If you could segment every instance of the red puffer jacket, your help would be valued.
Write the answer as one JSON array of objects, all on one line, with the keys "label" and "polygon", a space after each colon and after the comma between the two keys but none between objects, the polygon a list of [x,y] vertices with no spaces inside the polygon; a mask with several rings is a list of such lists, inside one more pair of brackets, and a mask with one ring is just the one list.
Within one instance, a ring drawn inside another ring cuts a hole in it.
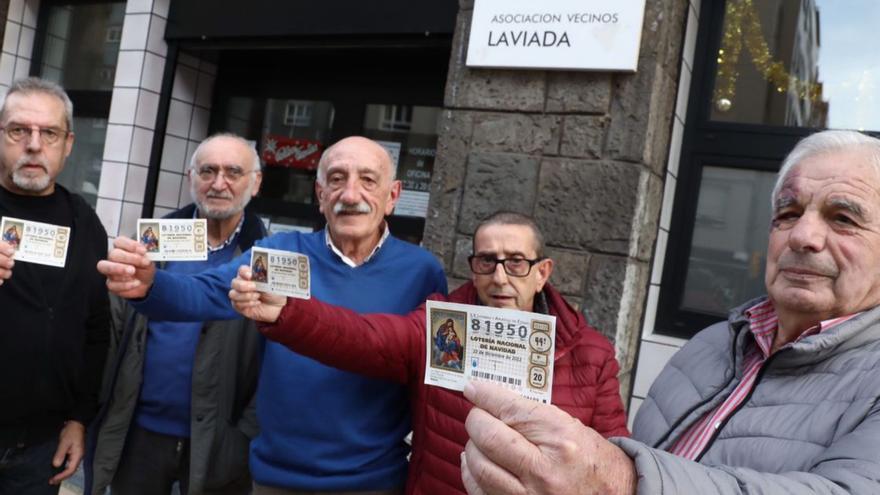
[{"label": "red puffer jacket", "polygon": [[[468,438],[464,426],[465,419],[472,405],[458,392],[423,384],[426,355],[424,305],[405,316],[378,314],[362,315],[315,300],[291,299],[275,324],[261,326],[261,331],[268,337],[299,353],[340,369],[404,383],[409,385],[413,418],[412,452],[406,494],[465,494],[460,472],[460,455]],[[617,376],[618,366],[612,346],[602,335],[587,325],[582,315],[569,306],[555,289],[546,284],[543,292],[550,314],[557,316],[557,331],[552,398],[553,403],[605,436],[628,436]],[[445,298],[436,295],[431,298],[466,304],[479,304],[474,286],[469,282]]]}]

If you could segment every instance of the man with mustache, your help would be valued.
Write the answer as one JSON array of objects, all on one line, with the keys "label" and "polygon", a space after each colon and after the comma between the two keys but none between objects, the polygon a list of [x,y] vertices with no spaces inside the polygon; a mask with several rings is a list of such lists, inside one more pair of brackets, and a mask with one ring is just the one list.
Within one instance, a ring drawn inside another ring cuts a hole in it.
[{"label": "man with mustache", "polygon": [[71,228],[63,267],[12,260],[16,249],[6,241],[0,239],[0,307],[5,315],[0,330],[0,418],[0,495],[30,495],[57,494],[61,482],[76,471],[84,452],[85,430],[97,410],[98,391],[109,338],[109,305],[103,278],[93,268],[93,264],[107,255],[107,235],[97,216],[84,200],[55,182],[73,148],[73,105],[64,90],[55,83],[34,78],[14,81],[0,108],[0,215]]},{"label": "man with mustache", "polygon": [[[463,495],[464,491],[458,466],[460,454],[468,439],[464,423],[471,405],[459,392],[425,384],[425,364],[436,351],[435,365],[461,368],[462,346],[451,318],[438,331],[430,352],[426,345],[426,312],[424,304],[406,316],[382,314],[361,315],[314,299],[304,300],[257,292],[247,266],[242,266],[230,292],[232,303],[243,315],[265,323],[259,329],[270,339],[321,362],[351,371],[408,384],[413,415],[412,455],[406,494],[418,495]],[[570,306],[548,280],[554,268],[554,261],[545,255],[543,237],[533,219],[520,213],[501,211],[486,217],[475,229],[472,254],[468,259],[472,278],[446,297],[434,295],[432,299],[549,314],[556,318],[556,343],[553,358],[552,402],[604,436],[628,435],[617,377],[619,369],[611,343],[586,323],[582,314]]]},{"label": "man with mustache", "polygon": [[[116,494],[170,494],[174,482],[179,482],[184,494],[249,494],[251,483],[247,462],[250,439],[258,434],[255,399],[262,341],[249,320],[179,322],[143,316],[121,298],[112,297],[113,329],[111,360],[104,382],[113,386],[100,417],[99,426],[90,447],[86,493],[103,494],[109,485]],[[253,145],[235,134],[218,134],[205,139],[194,152],[186,173],[193,203],[170,214],[166,218],[188,219],[205,217],[207,225],[208,255],[207,261],[165,262],[163,268],[168,273],[193,274],[221,265],[240,255],[267,234],[259,217],[245,207],[258,192],[262,178],[259,156]],[[149,239],[142,237],[141,241],[149,250]]]},{"label": "man with mustache", "polygon": [[[304,492],[390,494],[400,492],[406,477],[408,448],[403,440],[411,428],[404,386],[344,372],[299,355],[276,343],[267,342],[263,351],[257,398],[257,416],[261,431],[251,444],[250,466],[256,495],[299,494]],[[319,163],[315,188],[321,211],[327,220],[327,229],[308,234],[293,232],[270,236],[256,245],[299,252],[310,256],[312,296],[360,312],[408,313],[433,292],[446,293],[446,280],[440,265],[429,252],[393,237],[385,221],[400,196],[401,183],[394,179],[394,164],[388,152],[376,142],[362,137],[348,137],[327,148]],[[98,269],[108,276],[108,288],[121,296],[138,300],[132,304],[149,317],[180,321],[208,319],[230,319],[239,317],[229,303],[227,292],[239,266],[250,262],[250,251],[224,265],[194,276],[157,271],[145,256],[144,247],[131,239],[117,238],[107,260],[99,262]]]},{"label": "man with mustache", "polygon": [[880,494],[880,216],[880,140],[853,131],[824,131],[802,139],[785,159],[772,194],[773,219],[770,229],[765,280],[768,295],[733,309],[728,321],[710,326],[691,340],[674,356],[655,381],[635,419],[632,439],[605,439],[556,408],[535,405],[496,388],[478,384],[466,388],[465,394],[475,405],[465,424],[470,438],[462,458],[462,476],[469,493],[552,494],[596,493],[611,494],[696,494],[719,493]]}]

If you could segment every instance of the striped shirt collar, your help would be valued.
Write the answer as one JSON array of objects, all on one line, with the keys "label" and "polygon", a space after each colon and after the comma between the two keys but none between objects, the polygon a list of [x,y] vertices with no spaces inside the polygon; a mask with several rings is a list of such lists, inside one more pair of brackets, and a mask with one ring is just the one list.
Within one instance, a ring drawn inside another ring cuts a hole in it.
[{"label": "striped shirt collar", "polygon": [[[770,356],[772,347],[778,328],[778,314],[768,298],[744,311],[749,323],[749,328],[755,339],[756,344],[763,354],[765,358]],[[861,312],[851,314],[824,320],[802,332],[793,342],[797,342],[809,336],[823,332],[859,315]]]},{"label": "striped shirt collar", "polygon": [[[345,264],[352,268],[356,268],[359,265],[342,253],[333,242],[329,233],[329,228],[325,228],[325,243]],[[386,221],[382,226],[383,232],[378,242],[369,255],[365,258],[361,264],[367,263],[378,251],[382,246],[390,234],[390,229]]]}]

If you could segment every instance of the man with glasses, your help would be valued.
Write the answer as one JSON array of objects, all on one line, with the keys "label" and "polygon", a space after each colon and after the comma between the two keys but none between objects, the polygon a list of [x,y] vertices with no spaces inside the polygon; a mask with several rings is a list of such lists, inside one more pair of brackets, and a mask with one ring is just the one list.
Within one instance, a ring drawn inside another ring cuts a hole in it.
[{"label": "man with glasses", "polygon": [[[101,417],[95,441],[89,444],[95,460],[86,464],[93,479],[88,481],[92,493],[103,494],[108,484],[116,494],[170,494],[174,483],[179,482],[183,494],[247,494],[252,486],[247,463],[249,442],[258,432],[255,405],[261,338],[247,319],[200,322],[167,321],[138,314],[123,298],[112,297],[114,333],[105,383],[113,385]],[[267,234],[258,216],[245,208],[258,191],[262,177],[259,157],[253,145],[235,134],[218,134],[205,139],[194,152],[186,173],[193,203],[168,215],[167,219],[206,218],[209,252],[206,261],[166,262],[162,268],[169,273],[196,274],[232,260]]]},{"label": "man with glasses", "polygon": [[[267,342],[263,351],[257,396],[257,415],[261,431],[251,444],[250,466],[256,495],[319,493],[397,494],[402,488],[406,476],[408,447],[403,440],[411,428],[404,386],[344,372],[294,353],[278,343]],[[263,247],[299,252],[309,255],[312,295],[353,310],[405,314],[419,305],[432,292],[446,292],[446,280],[438,260],[425,250],[392,236],[386,221],[400,196],[401,182],[395,179],[395,164],[387,150],[371,139],[352,135],[328,147],[319,161],[315,189],[320,209],[327,221],[327,228],[311,233],[289,232],[274,235],[256,243]],[[97,268],[108,275],[108,288],[125,298],[139,298],[131,304],[150,317],[179,321],[239,318],[226,294],[240,264],[250,264],[250,251],[222,266],[194,275],[157,272],[146,257],[144,247],[131,239],[117,238],[107,260],[100,262]]]},{"label": "man with glasses", "polygon": [[[424,306],[404,316],[388,315],[362,315],[312,299],[304,300],[257,292],[248,266],[242,266],[229,297],[236,309],[249,318],[271,324],[260,327],[265,336],[301,354],[345,370],[408,384],[413,415],[413,448],[406,493],[440,494],[464,493],[459,466],[459,457],[467,441],[464,422],[471,405],[460,392],[423,384],[427,356]],[[582,315],[571,307],[555,289],[547,283],[553,269],[553,260],[544,256],[542,235],[532,219],[519,213],[499,212],[482,221],[475,231],[472,256],[468,257],[473,279],[446,297],[435,295],[435,299],[556,315],[556,345],[554,362],[553,403],[605,436],[627,435],[626,421],[619,393],[618,368],[613,349],[605,338],[586,323]]]},{"label": "man with glasses", "polygon": [[[60,483],[76,471],[84,452],[85,430],[96,412],[98,391],[108,343],[109,305],[103,279],[92,266],[107,255],[107,236],[93,209],[80,197],[55,183],[74,144],[72,103],[63,89],[56,84],[34,78],[14,81],[0,108],[0,216],[70,228],[65,252],[60,235],[53,238],[62,266],[20,261],[13,262],[15,247],[0,239],[0,307],[5,315],[0,330],[0,436],[0,495],[57,494]],[[25,243],[29,235],[27,226],[19,238]],[[49,227],[41,227],[40,232],[60,231]]]}]

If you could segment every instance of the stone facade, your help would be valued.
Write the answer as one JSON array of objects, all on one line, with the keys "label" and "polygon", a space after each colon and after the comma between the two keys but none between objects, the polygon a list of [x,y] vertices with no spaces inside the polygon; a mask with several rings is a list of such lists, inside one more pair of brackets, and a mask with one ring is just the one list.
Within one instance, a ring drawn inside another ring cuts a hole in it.
[{"label": "stone facade", "polygon": [[628,398],[647,291],[652,249],[657,234],[665,165],[669,146],[688,0],[648,0],[646,8],[638,67],[636,74],[480,69],[466,67],[465,60],[473,1],[461,0],[453,44],[427,221],[423,243],[443,261],[453,288],[470,276],[465,260],[471,251],[473,230],[479,220],[500,208],[532,214],[544,232],[550,254],[558,263],[551,282],[615,344],[621,367],[622,396]]}]

